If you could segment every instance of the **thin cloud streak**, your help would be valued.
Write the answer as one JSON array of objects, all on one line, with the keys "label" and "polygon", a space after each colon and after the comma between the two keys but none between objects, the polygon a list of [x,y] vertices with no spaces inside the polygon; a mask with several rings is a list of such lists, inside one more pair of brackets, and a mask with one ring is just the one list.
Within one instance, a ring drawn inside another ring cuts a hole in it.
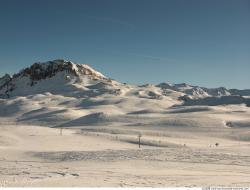
[{"label": "thin cloud streak", "polygon": [[134,30],[136,28],[135,25],[134,25],[122,20],[116,19],[109,17],[102,17],[90,16],[86,16],[86,17],[100,21],[112,23],[123,26],[129,29]]},{"label": "thin cloud streak", "polygon": [[135,53],[131,53],[127,52],[127,54],[134,55],[135,56],[142,57],[154,60],[164,61],[171,62],[177,62],[177,60],[168,58],[166,57],[160,57],[148,55]]},{"label": "thin cloud streak", "polygon": [[175,59],[170,58],[166,57],[153,56],[151,55],[137,53],[129,52],[125,51],[127,52],[117,50],[116,51],[112,51],[112,53],[120,54],[133,55],[131,56],[141,57],[147,59],[162,61],[167,62],[172,62],[177,63],[179,62]]}]

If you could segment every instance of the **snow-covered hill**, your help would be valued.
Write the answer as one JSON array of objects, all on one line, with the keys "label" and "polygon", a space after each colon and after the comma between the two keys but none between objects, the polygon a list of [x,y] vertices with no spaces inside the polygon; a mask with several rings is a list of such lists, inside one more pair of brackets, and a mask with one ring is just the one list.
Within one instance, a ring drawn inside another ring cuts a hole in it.
[{"label": "snow-covered hill", "polygon": [[[128,125],[163,125],[183,126],[187,125],[194,126],[202,126],[203,117],[193,116],[192,114],[197,112],[207,112],[212,113],[223,110],[220,106],[230,107],[229,112],[231,109],[230,105],[237,105],[242,110],[250,108],[250,90],[241,90],[221,88],[207,88],[190,85],[185,83],[177,84],[161,83],[157,85],[148,84],[137,86],[118,82],[107,77],[87,65],[74,63],[74,62],[63,60],[55,60],[43,63],[36,63],[12,76],[7,74],[0,79],[0,118],[6,118],[9,122],[11,117],[15,122],[32,123],[36,123],[40,125],[65,126],[73,125],[91,125],[108,124],[113,125],[117,124]],[[175,114],[191,114],[188,119],[176,117]],[[226,122],[222,119],[221,123]]]},{"label": "snow-covered hill", "polygon": [[108,78],[93,69],[87,65],[81,64],[77,64],[70,61],[60,60],[56,60],[43,63],[35,63],[28,68],[23,69],[19,73],[15,74],[11,77],[7,75],[0,79],[0,96],[4,98],[12,97],[17,96],[25,96],[33,94],[43,93],[48,92],[55,94],[59,94],[66,95],[73,94],[81,92],[85,90],[85,86],[95,84],[99,82],[108,81]]},{"label": "snow-covered hill", "polygon": [[59,59],[59,60],[50,61],[42,63],[35,63],[29,67],[22,70],[18,73],[11,76],[7,74],[0,79],[0,97],[5,98],[17,96],[24,96],[41,93],[49,92],[53,94],[70,95],[80,94],[85,92],[86,96],[92,96],[93,94],[100,95],[97,91],[104,93],[112,93],[115,95],[121,95],[130,90],[130,94],[140,97],[159,99],[162,96],[168,96],[168,91],[172,91],[179,92],[179,95],[188,95],[194,98],[217,97],[234,95],[235,96],[250,96],[250,90],[227,89],[223,87],[217,88],[208,88],[190,85],[185,83],[177,84],[161,83],[157,85],[148,85],[134,86],[122,84],[108,78],[99,72],[84,64],[79,64],[69,61]]}]

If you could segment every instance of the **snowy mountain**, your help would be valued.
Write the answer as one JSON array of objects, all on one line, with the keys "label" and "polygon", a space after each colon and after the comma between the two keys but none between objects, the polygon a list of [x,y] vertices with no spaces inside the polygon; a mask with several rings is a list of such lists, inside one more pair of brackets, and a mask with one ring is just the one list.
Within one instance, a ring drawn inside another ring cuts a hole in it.
[{"label": "snowy mountain", "polygon": [[185,83],[177,84],[159,83],[157,86],[163,89],[169,89],[185,93],[185,94],[193,96],[195,98],[201,98],[214,96],[218,97],[223,96],[228,96],[232,95],[237,96],[250,96],[250,90],[248,89],[243,90],[233,89],[226,89],[225,87],[213,88],[208,88],[197,86],[190,85]]},{"label": "snowy mountain", "polygon": [[0,118],[7,118],[8,122],[12,119],[16,122],[31,123],[35,123],[39,125],[54,125],[58,126],[83,125],[115,124],[130,125],[150,125],[154,124],[161,125],[186,125],[187,121],[191,126],[202,125],[197,123],[197,119],[191,117],[187,120],[183,118],[167,118],[166,115],[177,113],[188,113],[218,110],[225,110],[217,106],[229,106],[228,110],[232,109],[230,106],[237,105],[241,111],[250,107],[250,90],[241,90],[221,88],[207,88],[191,85],[184,83],[179,84],[161,83],[157,85],[148,84],[137,86],[118,82],[107,77],[87,65],[74,63],[74,62],[63,60],[55,60],[43,63],[36,63],[12,76],[7,74],[0,79]]},{"label": "snowy mountain", "polygon": [[26,96],[28,95],[49,92],[53,94],[60,94],[70,96],[74,94],[78,94],[84,91],[91,94],[91,90],[86,88],[88,86],[95,85],[98,83],[111,83],[112,81],[100,73],[96,71],[87,65],[81,64],[77,64],[70,61],[60,60],[56,60],[43,63],[35,63],[29,67],[22,70],[18,73],[12,76],[6,75],[0,79],[0,97],[5,98],[16,96]]},{"label": "snowy mountain", "polygon": [[17,96],[26,96],[28,95],[49,92],[53,94],[59,94],[69,96],[81,95],[88,96],[97,96],[106,93],[117,95],[121,94],[131,88],[131,93],[137,96],[142,97],[154,98],[158,99],[164,96],[168,96],[168,91],[180,92],[180,96],[187,95],[193,98],[218,97],[234,95],[235,96],[250,96],[250,90],[227,89],[223,87],[217,88],[208,88],[190,85],[185,83],[177,84],[161,83],[157,85],[144,85],[133,87],[130,85],[125,85],[113,80],[109,79],[99,72],[84,64],[78,64],[70,61],[60,60],[49,61],[44,63],[35,63],[29,67],[22,70],[18,73],[11,76],[7,74],[0,79],[0,97],[5,98]]}]

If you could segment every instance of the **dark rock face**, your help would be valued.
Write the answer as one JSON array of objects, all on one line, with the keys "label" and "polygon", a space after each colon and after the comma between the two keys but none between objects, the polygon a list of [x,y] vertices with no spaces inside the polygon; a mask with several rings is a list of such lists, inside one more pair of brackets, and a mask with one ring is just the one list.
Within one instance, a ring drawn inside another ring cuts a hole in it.
[{"label": "dark rock face", "polygon": [[12,79],[10,75],[6,74],[4,76],[0,78],[0,88],[8,84],[11,80]]},{"label": "dark rock face", "polygon": [[3,90],[4,92],[4,94],[0,94],[0,98],[9,98],[9,96],[8,92],[13,90],[14,87],[12,83],[11,84],[12,79],[10,75],[6,74],[4,76],[0,78],[0,90]]},{"label": "dark rock face", "polygon": [[108,79],[100,73],[96,71],[87,65],[74,63],[73,62],[59,59],[55,60],[42,63],[39,62],[35,63],[29,67],[26,68],[15,74],[11,77],[11,76],[6,74],[4,77],[0,78],[0,98],[4,98],[9,97],[11,93],[10,92],[14,90],[19,86],[18,81],[24,79],[25,83],[26,84],[32,86],[37,85],[38,81],[54,77],[55,76],[59,73],[62,72],[66,73],[66,76],[62,76],[62,80],[69,80],[71,75],[75,76],[77,82],[81,81],[83,77],[87,76],[89,79],[94,80],[107,81]]},{"label": "dark rock face", "polygon": [[74,62],[59,59],[57,60],[51,61],[44,63],[35,63],[29,67],[24,69],[18,73],[13,75],[13,78],[16,78],[24,76],[28,77],[33,81],[37,81],[39,80],[53,77],[56,73],[60,72],[65,71],[76,76],[81,75],[86,75],[90,76],[94,79],[99,78],[106,78],[103,76],[101,76],[101,74],[95,71],[91,68],[86,65],[78,64],[72,63]]},{"label": "dark rock face", "polygon": [[56,73],[63,71],[66,71],[75,75],[77,75],[76,71],[73,68],[73,63],[66,61],[61,60],[57,60],[55,61],[51,61],[45,64],[43,63],[35,63],[28,68],[27,68],[23,70],[18,74],[14,75],[13,78],[15,78],[19,76],[29,76],[32,81],[34,81],[49,78],[53,77]]}]

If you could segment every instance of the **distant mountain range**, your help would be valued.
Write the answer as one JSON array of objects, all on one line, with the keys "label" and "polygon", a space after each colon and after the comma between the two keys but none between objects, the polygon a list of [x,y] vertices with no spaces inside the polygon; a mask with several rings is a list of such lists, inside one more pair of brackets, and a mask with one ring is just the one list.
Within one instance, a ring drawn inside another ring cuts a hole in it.
[{"label": "distant mountain range", "polygon": [[[0,79],[0,121],[46,126],[63,127],[99,125],[154,126],[189,126],[193,127],[216,126],[227,127],[227,122],[231,123],[235,122],[241,126],[248,126],[248,112],[250,105],[250,90],[241,90],[221,88],[206,88],[183,83],[177,84],[161,83],[157,85],[148,84],[142,85],[132,85],[116,81],[106,76],[86,65],[64,60],[56,60],[43,63],[36,63],[12,76],[7,74]],[[243,121],[236,121],[229,119],[237,117]],[[225,113],[228,115],[226,119],[224,117]],[[213,119],[210,118],[211,114]]]},{"label": "distant mountain range", "polygon": [[[0,98],[8,98],[16,96],[25,96],[29,95],[49,92],[53,94],[60,94],[68,96],[90,96],[90,97],[107,94],[113,94],[114,96],[130,94],[130,89],[138,88],[138,92],[133,95],[146,98],[158,99],[164,96],[169,96],[169,91],[179,92],[180,98],[181,100],[190,99],[198,99],[210,97],[237,96],[250,96],[250,89],[243,90],[233,89],[227,89],[223,87],[217,88],[208,88],[190,85],[185,83],[177,84],[161,83],[157,85],[151,85],[147,84],[136,87],[136,86],[120,83],[105,76],[99,72],[84,64],[80,64],[64,60],[55,60],[42,63],[35,63],[29,67],[22,70],[12,76],[7,74],[0,79]],[[155,88],[152,90],[149,88]]]}]

